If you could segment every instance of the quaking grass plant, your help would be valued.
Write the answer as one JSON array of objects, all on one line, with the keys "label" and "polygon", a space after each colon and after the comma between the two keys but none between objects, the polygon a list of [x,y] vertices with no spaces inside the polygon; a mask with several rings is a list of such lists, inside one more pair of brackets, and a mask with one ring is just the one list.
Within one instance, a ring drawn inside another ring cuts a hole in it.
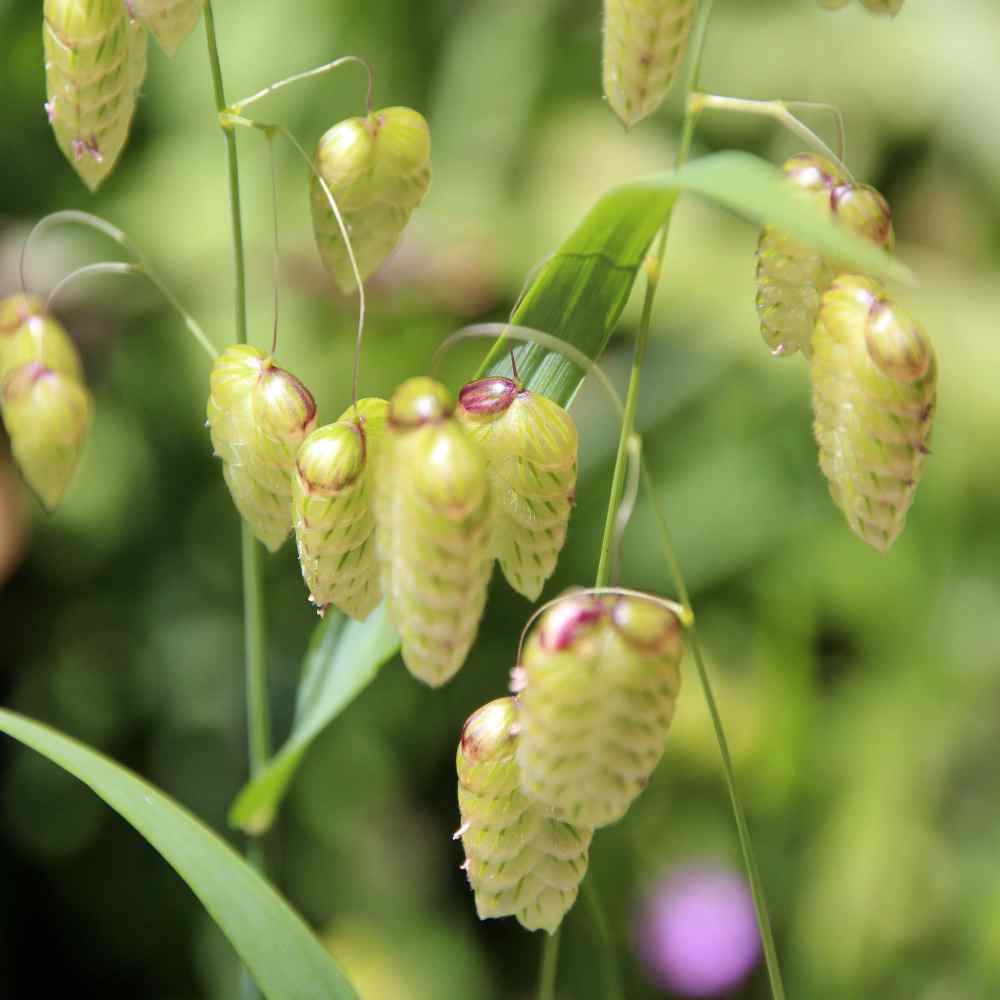
[{"label": "quaking grass plant", "polygon": [[[441,347],[481,335],[495,339],[480,368],[458,392],[417,371],[386,400],[360,396],[366,282],[391,252],[431,184],[431,137],[424,116],[409,107],[373,108],[373,76],[368,65],[350,55],[275,83],[235,104],[226,99],[211,1],[46,0],[42,19],[50,120],[59,146],[84,182],[95,190],[123,153],[145,64],[148,31],[171,54],[203,20],[229,179],[235,295],[234,331],[221,352],[165,285],[145,257],[112,223],[82,212],[58,212],[39,223],[24,247],[53,224],[72,223],[94,227],[120,244],[133,260],[95,263],[69,275],[43,300],[24,290],[0,303],[0,401],[12,449],[26,482],[49,510],[59,506],[85,446],[92,403],[76,347],[55,316],[53,301],[66,283],[91,273],[141,274],[156,284],[212,360],[206,379],[208,437],[242,523],[250,780],[230,810],[232,823],[247,834],[249,866],[172,801],[111,761],[25,718],[0,710],[0,728],[80,777],[139,829],[189,883],[234,944],[249,972],[245,992],[276,998],[357,996],[335,963],[267,882],[261,844],[309,742],[339,714],[398,650],[414,678],[434,688],[447,683],[471,656],[495,561],[512,588],[535,603],[556,566],[574,506],[580,440],[569,408],[584,377],[605,386],[621,427],[596,578],[541,605],[527,621],[513,659],[508,693],[476,709],[457,735],[458,832],[476,910],[482,919],[514,916],[526,930],[545,930],[537,997],[551,1000],[557,987],[559,927],[582,887],[601,910],[585,880],[592,837],[625,816],[662,758],[688,655],[710,710],[756,911],[773,998],[786,996],[762,884],[687,589],[634,427],[642,370],[676,200],[696,193],[762,226],[757,264],[762,339],[778,358],[799,355],[811,385],[821,470],[853,533],[883,552],[901,533],[928,451],[935,404],[936,364],[929,337],[879,281],[909,276],[887,253],[893,245],[891,210],[880,193],[854,179],[840,153],[833,150],[795,114],[824,107],[705,94],[698,87],[713,0],[606,0],[603,79],[608,104],[628,128],[655,114],[687,63],[684,119],[674,168],[608,192],[529,282],[507,324],[462,329]],[[276,360],[277,328],[268,352],[248,343],[237,128],[288,141],[303,159],[319,256],[334,285],[357,293],[358,321],[352,396],[334,422],[322,423],[308,385]],[[308,653],[300,718],[284,746],[271,750],[260,544],[274,552],[294,535],[308,599],[324,617]],[[285,126],[248,117],[246,109],[276,91],[356,62],[369,70],[366,114],[335,124],[320,138],[312,158]],[[708,109],[771,116],[810,147],[779,169],[736,151],[690,160],[696,121]],[[653,510],[676,600],[623,587],[618,547],[641,488]],[[646,290],[624,404],[597,363],[640,273]],[[623,996],[613,955],[605,955],[605,996]],[[876,13],[897,13],[902,4],[865,4]]]}]

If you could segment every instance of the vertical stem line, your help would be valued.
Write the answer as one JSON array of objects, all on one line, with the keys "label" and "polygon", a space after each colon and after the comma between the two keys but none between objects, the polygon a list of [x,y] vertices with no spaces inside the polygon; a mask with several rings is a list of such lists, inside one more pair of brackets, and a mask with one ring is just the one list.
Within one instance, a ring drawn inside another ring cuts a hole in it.
[{"label": "vertical stem line", "polygon": [[554,1000],[555,994],[555,987],[561,931],[561,926],[554,933],[547,935],[544,944],[537,993],[537,1000]]}]

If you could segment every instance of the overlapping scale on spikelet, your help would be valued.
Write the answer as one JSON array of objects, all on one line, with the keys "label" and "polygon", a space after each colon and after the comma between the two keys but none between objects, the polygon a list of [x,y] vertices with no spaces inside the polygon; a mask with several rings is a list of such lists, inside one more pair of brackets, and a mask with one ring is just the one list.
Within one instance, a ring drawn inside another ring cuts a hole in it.
[{"label": "overlapping scale on spikelet", "polygon": [[696,15],[697,0],[605,0],[603,55],[603,88],[611,108],[627,128],[653,113],[665,99],[680,70]]},{"label": "overlapping scale on spikelet", "polygon": [[[762,230],[758,247],[757,284],[757,306],[763,338],[776,356],[789,356],[801,350],[808,356],[821,296],[837,272],[836,262],[830,262],[809,245],[802,243],[780,228],[769,225]],[[814,154],[800,154],[789,159],[782,167],[788,179],[823,212],[834,215],[855,232],[888,249],[893,246],[893,233],[889,206],[876,190],[866,185],[854,184],[829,160]]]},{"label": "overlapping scale on spikelet", "polygon": [[82,366],[77,348],[57,320],[46,312],[41,300],[32,295],[16,294],[0,301],[0,406],[15,458],[25,480],[48,510],[57,506],[73,478],[82,453],[90,423],[92,400],[85,384]]},{"label": "overlapping scale on spikelet", "polygon": [[488,377],[469,384],[461,390],[457,416],[484,451],[492,487],[496,519],[491,548],[512,588],[534,601],[554,570],[564,542],[575,493],[577,469],[578,437],[574,421],[564,409],[542,395],[525,390],[508,378]]},{"label": "overlapping scale on spikelet", "polygon": [[126,0],[134,16],[140,20],[154,36],[159,44],[169,55],[173,56],[181,44],[195,27],[204,7],[204,0]]},{"label": "overlapping scale on spikelet", "polygon": [[474,640],[485,603],[492,562],[489,549],[493,518],[489,480],[482,452],[453,415],[454,403],[446,389],[429,378],[413,378],[403,384],[392,397],[385,443],[376,468],[376,547],[390,618],[400,634],[403,660],[411,673],[433,687],[449,680],[460,669]]},{"label": "overlapping scale on spikelet", "polygon": [[292,528],[291,489],[296,453],[315,423],[316,407],[312,395],[298,379],[276,365],[273,359],[247,344],[233,345],[217,358],[211,374],[207,415],[214,452],[222,460],[224,477],[237,508],[259,539],[273,552],[278,549]]},{"label": "overlapping scale on spikelet", "polygon": [[60,149],[90,189],[94,191],[113,169],[126,142],[146,68],[147,34],[140,24],[129,17],[124,0],[45,0],[43,30],[47,91],[46,109]]},{"label": "overlapping scale on spikelet", "polygon": [[374,470],[384,437],[389,403],[379,398],[365,398],[344,412],[336,423],[315,429],[304,441],[298,452],[292,484],[293,519],[300,564],[311,599],[321,614],[331,603],[353,618],[363,621],[382,599],[374,537]]},{"label": "overlapping scale on spikelet", "polygon": [[464,867],[475,896],[477,913],[481,919],[515,916],[526,929],[554,932],[575,901],[579,885],[587,869],[592,829],[557,819],[522,793],[516,751],[518,741],[515,702],[510,697],[495,700],[477,710],[465,723],[457,753],[458,799],[462,825],[459,831],[466,857]]},{"label": "overlapping scale on spikelet", "polygon": [[[362,281],[377,269],[397,243],[411,215],[427,193],[430,183],[430,133],[425,119],[415,110],[403,107],[390,107],[337,123],[320,138],[314,157],[315,168],[328,185],[346,225]],[[322,187],[314,174],[311,179],[310,196],[315,238],[323,264],[339,288],[347,294],[357,286],[339,226]]]},{"label": "overlapping scale on spikelet", "polygon": [[917,323],[891,299],[877,283],[863,277],[841,275],[824,295],[813,343],[814,351],[810,366],[815,432],[820,451],[820,462],[834,500],[843,511],[853,532],[880,551],[886,551],[901,533],[928,453],[936,398],[937,365],[931,341]]},{"label": "overlapping scale on spikelet", "polygon": [[638,597],[598,597],[582,592],[562,600],[543,614],[526,644],[520,666],[514,671],[512,689],[518,695],[520,731],[517,753],[523,792],[564,820],[597,828],[620,819],[645,785],[662,755],[680,686],[681,626],[677,615],[660,604]]}]

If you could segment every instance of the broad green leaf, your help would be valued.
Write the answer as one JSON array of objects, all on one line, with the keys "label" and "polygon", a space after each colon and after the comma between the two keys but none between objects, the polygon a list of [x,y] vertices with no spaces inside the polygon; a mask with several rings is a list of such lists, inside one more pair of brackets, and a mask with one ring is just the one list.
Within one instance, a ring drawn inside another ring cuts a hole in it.
[{"label": "broad green leaf", "polygon": [[234,946],[266,997],[275,1000],[355,1000],[359,997],[330,955],[301,919],[263,878],[210,829],[155,787],[104,756],[46,726],[0,708],[0,731],[27,745],[80,780],[123,817],[164,857],[194,892]]},{"label": "broad green leaf", "polygon": [[[682,192],[695,193],[758,225],[778,224],[838,261],[877,277],[911,280],[908,270],[883,251],[822,215],[808,201],[798,198],[779,170],[757,157],[739,152],[725,152],[700,158],[675,171],[667,171],[617,187],[605,194],[534,278],[511,316],[511,323],[545,331],[568,342],[593,360],[599,359],[630,296],[637,275],[652,242]],[[266,830],[310,742],[375,676],[380,665],[397,651],[395,636],[381,608],[366,623],[347,625],[341,638],[332,626],[320,625],[308,656],[299,703],[308,703],[287,743],[266,769],[242,791],[233,808],[230,819],[251,833]],[[584,373],[561,355],[533,344],[514,348],[519,375],[526,386],[566,405],[578,389]],[[497,342],[481,369],[510,375],[509,356]],[[669,251],[664,265],[669,275]]]},{"label": "broad green leaf", "polygon": [[399,637],[389,621],[384,602],[364,622],[348,621],[340,614],[331,610],[315,631],[305,658],[296,716],[290,736],[275,756],[241,791],[230,811],[230,822],[249,833],[258,834],[267,830],[309,745],[330,722],[340,714],[375,677],[381,667],[399,651]]}]

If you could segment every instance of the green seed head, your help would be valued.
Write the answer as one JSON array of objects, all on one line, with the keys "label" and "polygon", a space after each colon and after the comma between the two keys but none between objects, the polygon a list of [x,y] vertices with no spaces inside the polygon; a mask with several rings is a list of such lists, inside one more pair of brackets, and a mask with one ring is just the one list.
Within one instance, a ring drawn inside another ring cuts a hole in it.
[{"label": "green seed head", "polygon": [[829,483],[831,494],[856,534],[877,549],[885,552],[901,533],[928,451],[936,400],[936,360],[928,337],[906,312],[896,305],[877,283],[861,276],[841,275],[824,295],[814,338],[815,353],[810,366],[815,431],[820,451],[820,465]]},{"label": "green seed head", "polygon": [[482,452],[452,415],[453,402],[446,389],[428,378],[404,382],[390,403],[385,447],[376,465],[376,545],[390,617],[401,634],[403,660],[414,675],[434,686],[445,683],[461,666],[474,639],[486,599],[486,589],[492,567],[490,540],[493,522],[490,485]]},{"label": "green seed head", "polygon": [[159,44],[169,55],[173,56],[180,45],[193,30],[201,14],[205,0],[126,0],[134,16],[140,20],[154,36]]},{"label": "green seed head", "polygon": [[113,169],[127,140],[139,90],[146,70],[147,36],[141,25],[129,17],[124,0],[44,0],[43,33],[48,98],[46,109],[61,151],[91,190],[95,190]]},{"label": "green seed head", "polygon": [[70,483],[82,453],[90,421],[91,399],[85,387],[74,379],[33,361],[15,369],[6,376],[0,392],[4,424],[10,437],[14,456],[26,481],[48,510],[55,509]]},{"label": "green seed head", "polygon": [[46,312],[40,299],[32,295],[18,294],[0,301],[0,382],[14,369],[31,362],[39,362],[45,366],[78,382],[83,380],[83,371],[78,351],[72,341],[58,322]]},{"label": "green seed head", "polygon": [[[758,246],[757,291],[756,303],[763,337],[775,356],[790,356],[800,350],[808,357],[822,295],[838,271],[838,266],[779,228],[770,226],[763,229]],[[784,164],[783,171],[791,182],[825,214],[832,214],[852,231],[887,249],[891,249],[894,241],[890,209],[884,198],[872,187],[852,183],[840,169],[828,160],[815,154],[798,154]]]},{"label": "green seed head", "polygon": [[509,378],[489,377],[467,384],[460,392],[457,417],[482,448],[486,457],[496,513],[496,521],[491,547],[510,585],[531,600],[536,599],[555,567],[564,541],[575,494],[578,442],[575,424],[566,411],[545,397],[523,389]]},{"label": "green seed head", "polygon": [[554,932],[576,898],[579,884],[587,870],[591,829],[555,819],[521,792],[517,756],[517,710],[513,698],[501,698],[482,707],[466,721],[457,753],[458,795],[462,825],[459,832],[466,856],[464,867],[475,895],[477,914],[483,919],[514,915],[526,929]]},{"label": "green seed head", "polygon": [[522,791],[560,818],[594,828],[620,819],[648,781],[662,754],[680,685],[679,662],[682,650],[680,622],[671,610],[639,597],[594,597],[583,591],[545,611],[526,643],[520,667],[514,672],[512,688],[518,692],[520,729],[518,751]]},{"label": "green seed head", "polygon": [[292,485],[293,520],[301,568],[313,602],[321,612],[332,603],[352,617],[363,621],[382,599],[374,543],[373,486],[375,465],[383,443],[388,409],[387,401],[368,397],[345,411],[337,422],[313,431],[299,449]]},{"label": "green seed head", "polygon": [[301,382],[255,348],[242,344],[230,347],[216,360],[211,375],[207,416],[215,453],[222,459],[224,476],[237,508],[263,543],[272,551],[276,551],[291,529],[291,481],[298,449],[315,424],[316,408],[312,396]]},{"label": "green seed head", "polygon": [[628,129],[657,110],[664,100],[677,76],[684,57],[697,9],[696,0],[605,0],[603,55],[603,82],[605,95],[612,109]]},{"label": "green seed head", "polygon": [[[362,280],[375,271],[396,244],[414,210],[424,198],[430,185],[430,136],[426,121],[418,112],[401,106],[374,111],[365,118],[351,118],[334,125],[319,141],[313,163],[333,195],[349,233]],[[355,280],[341,232],[323,188],[314,176],[311,181],[311,202],[315,236],[322,261],[339,288],[347,294],[355,288]]]}]

